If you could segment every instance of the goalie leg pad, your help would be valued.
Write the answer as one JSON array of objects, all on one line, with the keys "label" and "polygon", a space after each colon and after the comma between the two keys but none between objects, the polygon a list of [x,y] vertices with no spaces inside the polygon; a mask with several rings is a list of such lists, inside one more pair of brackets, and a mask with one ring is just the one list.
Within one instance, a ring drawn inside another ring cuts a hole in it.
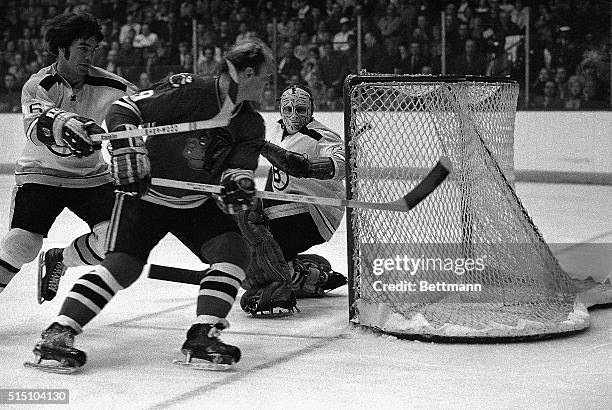
[{"label": "goalie leg pad", "polygon": [[293,275],[293,286],[297,298],[302,298],[323,297],[325,293],[344,285],[347,283],[347,278],[343,275],[337,272],[333,271],[331,265],[328,260],[321,256],[314,254],[303,254],[297,256],[292,262],[294,272]]},{"label": "goalie leg pad", "polygon": [[289,266],[283,256],[282,250],[272,235],[265,222],[265,218],[259,210],[254,211],[240,213],[237,217],[239,226],[243,235],[249,243],[251,255],[251,262],[247,271],[247,277],[242,286],[246,289],[252,288],[261,289],[274,282],[289,284],[291,283],[291,271]]}]

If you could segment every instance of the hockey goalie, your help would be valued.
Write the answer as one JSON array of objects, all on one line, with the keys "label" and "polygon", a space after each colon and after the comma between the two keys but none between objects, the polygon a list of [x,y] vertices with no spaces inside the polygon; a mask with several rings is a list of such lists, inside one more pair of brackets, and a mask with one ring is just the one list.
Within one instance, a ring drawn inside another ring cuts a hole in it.
[{"label": "hockey goalie", "polygon": [[[274,307],[291,311],[296,307],[296,298],[323,296],[326,292],[346,284],[346,277],[332,270],[330,263],[322,256],[302,253],[314,246],[328,242],[339,226],[344,213],[344,207],[323,206],[303,203],[262,200],[253,209],[239,215],[239,225],[243,234],[251,246],[251,263],[243,286],[246,290],[241,299],[241,306],[244,311],[254,314],[273,312]],[[292,86],[284,90],[280,98],[280,110],[281,118],[276,125],[271,136],[264,146],[262,154],[272,165],[266,181],[265,191],[326,197],[344,198],[344,145],[339,135],[313,118],[314,107],[312,94],[308,88],[303,86]]]}]

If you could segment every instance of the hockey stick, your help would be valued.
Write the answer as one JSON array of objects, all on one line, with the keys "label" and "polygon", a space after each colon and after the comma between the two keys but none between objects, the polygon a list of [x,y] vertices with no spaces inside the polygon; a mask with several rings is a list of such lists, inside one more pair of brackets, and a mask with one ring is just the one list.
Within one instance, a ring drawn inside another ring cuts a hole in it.
[{"label": "hockey stick", "polygon": [[93,142],[98,142],[129,138],[140,137],[164,134],[170,134],[221,127],[228,125],[226,119],[218,119],[216,120],[207,120],[164,125],[146,128],[140,128],[129,130],[113,132],[97,134],[93,134],[90,136]]},{"label": "hockey stick", "polygon": [[187,284],[199,285],[205,271],[206,270],[193,270],[163,265],[151,264],[149,268],[148,278],[168,281]]},{"label": "hockey stick", "polygon": [[[256,191],[255,197],[273,200],[291,202],[308,203],[316,205],[323,205],[353,208],[370,209],[403,212],[408,212],[424,199],[442,183],[451,171],[452,167],[449,159],[445,157],[441,157],[438,162],[425,177],[416,187],[403,197],[393,202],[384,202],[380,203],[341,199],[280,193],[278,192]],[[160,178],[152,178],[152,185],[211,193],[221,194],[223,187],[219,185],[214,185],[191,182],[172,180]]]}]

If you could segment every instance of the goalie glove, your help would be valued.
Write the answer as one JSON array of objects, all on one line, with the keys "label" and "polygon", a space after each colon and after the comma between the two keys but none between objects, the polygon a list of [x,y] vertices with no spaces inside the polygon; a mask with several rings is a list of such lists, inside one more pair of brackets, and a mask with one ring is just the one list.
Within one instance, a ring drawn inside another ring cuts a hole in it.
[{"label": "goalie glove", "polygon": [[[119,190],[133,194],[137,196],[143,196],[148,190],[151,183],[151,168],[148,156],[147,150],[144,145],[142,138],[130,138],[128,139],[111,141],[109,145],[109,151],[111,158],[111,173]],[[129,124],[114,127],[113,132],[127,130],[136,128],[136,126]]]},{"label": "goalie glove", "polygon": [[297,178],[311,178],[323,180],[330,179],[335,175],[335,168],[332,159],[328,157],[317,157],[309,159],[307,155],[288,150],[266,141],[263,147],[261,153],[272,165],[288,174]]},{"label": "goalie glove", "polygon": [[241,169],[227,169],[221,176],[221,185],[224,187],[222,193],[217,196],[217,203],[224,212],[228,214],[236,214],[241,211],[250,210],[253,206],[253,202],[255,191],[255,187],[253,171]]},{"label": "goalie glove", "polygon": [[40,115],[37,124],[37,137],[39,141],[46,145],[50,146],[54,145],[62,147],[67,147],[73,155],[80,158],[89,156],[101,148],[101,142],[93,142],[89,135],[102,133],[106,132],[91,119],[69,112],[56,108],[51,108]]}]

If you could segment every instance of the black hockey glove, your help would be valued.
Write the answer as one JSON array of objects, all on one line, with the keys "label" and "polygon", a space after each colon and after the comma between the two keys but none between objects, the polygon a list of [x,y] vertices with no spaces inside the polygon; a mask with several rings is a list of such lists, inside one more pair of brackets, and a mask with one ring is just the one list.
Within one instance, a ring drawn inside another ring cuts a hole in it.
[{"label": "black hockey glove", "polygon": [[[127,139],[110,141],[109,152],[111,156],[111,172],[118,190],[141,196],[147,192],[151,184],[151,168],[144,142],[141,138],[131,138]],[[112,130],[113,132],[136,128],[132,125],[121,125]]]},{"label": "black hockey glove", "polygon": [[221,175],[221,184],[223,187],[223,192],[217,196],[217,202],[223,211],[228,214],[235,214],[241,211],[250,210],[253,206],[253,202],[255,191],[255,187],[253,171],[241,169],[228,169]]},{"label": "black hockey glove", "polygon": [[297,178],[312,178],[324,180],[333,178],[335,171],[333,161],[328,157],[318,157],[309,159],[307,155],[285,149],[269,142],[265,142],[261,152],[264,157],[269,160],[272,165],[288,174]]},{"label": "black hockey glove", "polygon": [[89,135],[104,133],[105,131],[91,119],[56,108],[53,108],[46,111],[39,117],[37,125],[37,136],[39,141],[47,145],[54,145],[68,148],[72,154],[79,158],[88,156],[101,148],[101,142],[93,142]]}]

